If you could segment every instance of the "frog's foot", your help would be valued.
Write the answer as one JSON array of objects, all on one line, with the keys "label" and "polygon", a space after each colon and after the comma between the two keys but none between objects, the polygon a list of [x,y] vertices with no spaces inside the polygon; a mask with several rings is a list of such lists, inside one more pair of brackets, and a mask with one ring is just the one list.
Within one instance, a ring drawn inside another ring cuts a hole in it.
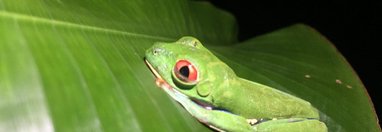
[{"label": "frog's foot", "polygon": [[250,124],[252,126],[254,126],[264,122],[271,121],[273,120],[274,121],[279,119],[275,118],[270,119],[266,118],[254,119],[256,118],[252,119],[246,119],[249,125]]},{"label": "frog's foot", "polygon": [[225,132],[225,131],[216,127],[212,125],[208,125],[210,128],[216,131],[221,132]]},{"label": "frog's foot", "polygon": [[252,125],[255,131],[263,131],[282,132],[291,132],[289,131],[298,132],[327,132],[327,128],[325,124],[317,119],[309,118],[291,118],[289,119],[263,119],[262,121],[258,121],[255,125]]}]

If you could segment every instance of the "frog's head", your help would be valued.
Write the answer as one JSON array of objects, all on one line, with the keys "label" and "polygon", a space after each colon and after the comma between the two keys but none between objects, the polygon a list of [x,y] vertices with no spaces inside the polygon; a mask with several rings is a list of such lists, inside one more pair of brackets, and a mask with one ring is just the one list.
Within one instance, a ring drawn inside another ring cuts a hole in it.
[{"label": "frog's head", "polygon": [[213,92],[214,88],[220,88],[228,85],[230,79],[233,79],[235,76],[234,72],[225,64],[223,63],[214,55],[200,43],[200,41],[192,37],[184,37],[173,43],[157,43],[147,50],[145,57],[147,62],[151,65],[151,69],[157,77],[163,79],[165,82],[176,90],[184,94],[193,99],[196,99],[202,102],[208,103],[212,103],[211,93]]}]

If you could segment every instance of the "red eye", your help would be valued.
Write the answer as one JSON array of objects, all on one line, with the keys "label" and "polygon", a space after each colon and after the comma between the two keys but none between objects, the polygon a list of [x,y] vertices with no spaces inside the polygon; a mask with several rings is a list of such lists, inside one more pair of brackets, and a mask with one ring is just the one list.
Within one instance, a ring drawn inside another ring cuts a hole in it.
[{"label": "red eye", "polygon": [[193,64],[186,60],[179,60],[176,64],[174,68],[174,71],[175,75],[177,78],[185,83],[195,83],[197,81],[198,73],[197,69],[196,68]]}]

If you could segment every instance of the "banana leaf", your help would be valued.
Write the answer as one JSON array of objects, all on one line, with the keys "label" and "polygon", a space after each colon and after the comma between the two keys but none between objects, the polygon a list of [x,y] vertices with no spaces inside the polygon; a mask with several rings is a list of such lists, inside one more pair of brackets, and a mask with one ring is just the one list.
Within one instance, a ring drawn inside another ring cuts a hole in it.
[{"label": "banana leaf", "polygon": [[118,1],[86,0],[0,0],[0,131],[56,131],[60,132],[107,131],[113,132],[120,131],[211,131],[187,113],[184,109],[161,90],[155,86],[154,77],[143,61],[144,53],[154,42],[172,42],[183,36],[194,36],[221,59],[233,68],[240,77],[268,85],[309,101],[319,110],[330,131],[380,131],[373,106],[361,81],[344,58],[327,39],[309,26],[298,24],[241,42],[237,40],[237,26],[234,18],[231,14],[216,8],[207,2],[180,0],[140,0]]}]

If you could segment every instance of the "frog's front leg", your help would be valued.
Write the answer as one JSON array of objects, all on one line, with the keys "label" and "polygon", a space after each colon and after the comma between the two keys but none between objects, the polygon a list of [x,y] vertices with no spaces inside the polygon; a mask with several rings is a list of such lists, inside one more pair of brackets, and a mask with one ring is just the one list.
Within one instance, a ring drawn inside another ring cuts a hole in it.
[{"label": "frog's front leg", "polygon": [[197,114],[193,114],[199,121],[204,123],[210,127],[220,131],[239,132],[251,132],[255,130],[250,126],[250,125],[245,118],[240,116],[229,113],[223,111],[215,110],[214,110],[192,109],[197,111]]},{"label": "frog's front leg", "polygon": [[199,105],[184,95],[175,90],[171,90],[170,88],[164,88],[164,89],[167,93],[184,107],[190,114],[196,118],[201,122],[214,129],[218,131],[222,131],[245,132],[250,132],[254,130],[244,117],[240,116],[234,114],[219,110],[214,110],[203,107]]},{"label": "frog's front leg", "polygon": [[327,128],[326,125],[318,120],[314,119],[313,119],[293,118],[289,119],[287,119],[271,120],[262,122],[253,126],[255,131],[258,132],[327,132]]}]

